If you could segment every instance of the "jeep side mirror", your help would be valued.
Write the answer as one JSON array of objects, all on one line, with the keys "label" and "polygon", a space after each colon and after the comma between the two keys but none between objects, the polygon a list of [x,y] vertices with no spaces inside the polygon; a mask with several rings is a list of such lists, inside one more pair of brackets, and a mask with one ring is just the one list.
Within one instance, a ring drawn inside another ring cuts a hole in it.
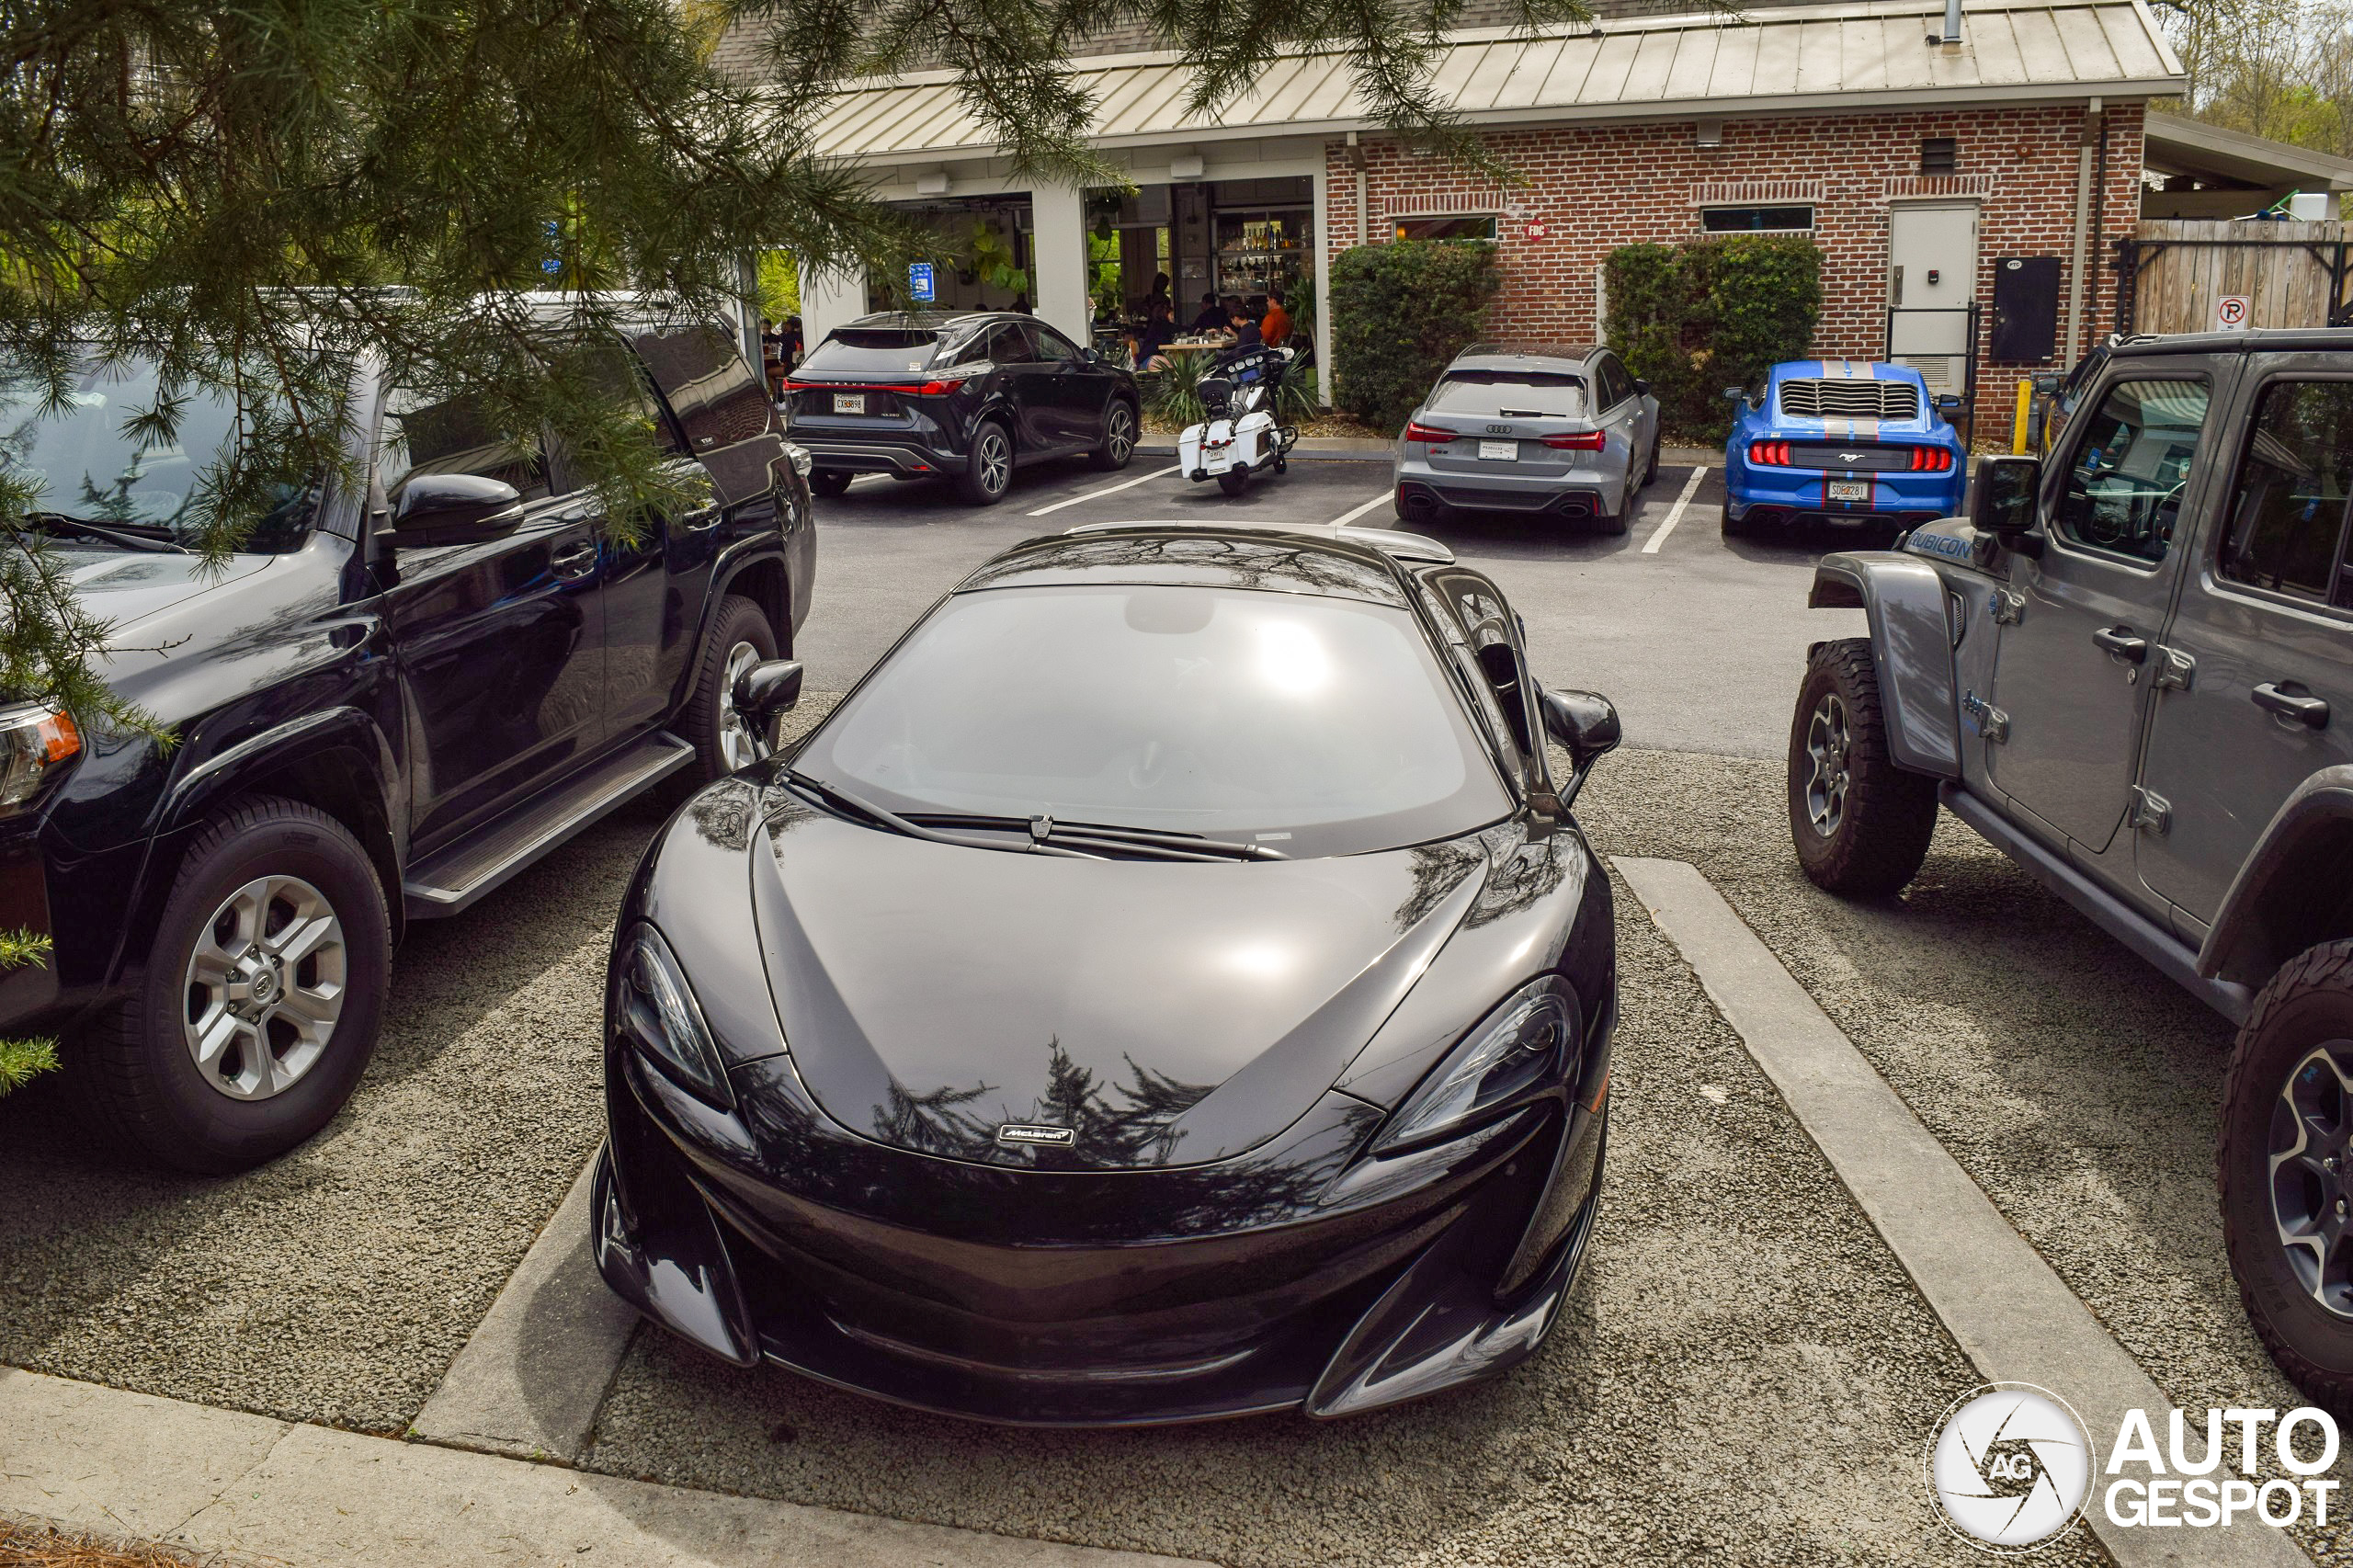
[{"label": "jeep side mirror", "polygon": [[1563,811],[1574,800],[1595,761],[1620,744],[1621,727],[1614,704],[1598,693],[1579,690],[1542,691],[1540,704],[1546,734],[1570,754],[1574,775],[1559,796]]},{"label": "jeep side mirror", "polygon": [[2006,549],[2037,554],[2029,543],[2036,523],[2036,506],[2041,470],[2040,460],[2032,456],[2003,455],[1981,459],[1974,479],[1971,519],[1980,531],[1992,533]]},{"label": "jeep side mirror", "polygon": [[738,715],[764,742],[776,721],[796,705],[802,687],[804,666],[799,661],[769,660],[755,665],[736,678],[731,696]]},{"label": "jeep side mirror", "polygon": [[506,535],[519,523],[523,516],[520,494],[514,486],[498,480],[469,474],[427,472],[412,475],[404,486],[390,524],[395,543],[406,547],[457,545],[479,542]]}]

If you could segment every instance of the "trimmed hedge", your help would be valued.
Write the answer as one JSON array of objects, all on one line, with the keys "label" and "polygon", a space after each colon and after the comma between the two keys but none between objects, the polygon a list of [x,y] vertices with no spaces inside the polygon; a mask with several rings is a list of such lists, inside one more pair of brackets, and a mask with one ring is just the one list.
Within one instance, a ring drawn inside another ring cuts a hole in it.
[{"label": "trimmed hedge", "polygon": [[1348,249],[1330,264],[1334,394],[1339,407],[1391,433],[1400,430],[1452,357],[1482,335],[1484,312],[1502,284],[1493,243],[1483,241],[1404,241]]},{"label": "trimmed hedge", "polygon": [[1670,244],[1643,244],[1620,247],[1606,257],[1607,340],[1659,399],[1665,428],[1688,439],[1721,442],[1730,427],[1731,410],[1721,395],[1726,386],[1756,384],[1771,364],[1806,357],[1821,305],[1821,250],[1809,239],[1792,235],[1737,235]]}]

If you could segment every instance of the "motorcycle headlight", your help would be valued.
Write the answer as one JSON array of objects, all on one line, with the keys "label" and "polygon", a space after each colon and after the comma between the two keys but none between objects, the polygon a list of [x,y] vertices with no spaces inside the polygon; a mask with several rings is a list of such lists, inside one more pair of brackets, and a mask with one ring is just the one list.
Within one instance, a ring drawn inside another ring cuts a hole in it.
[{"label": "motorcycle headlight", "polygon": [[17,814],[37,801],[50,782],[62,774],[82,750],[81,737],[72,717],[58,707],[41,702],[0,708],[0,817]]},{"label": "motorcycle headlight", "polygon": [[1509,1104],[1561,1068],[1563,1053],[1574,1048],[1578,1018],[1568,986],[1557,977],[1547,977],[1521,987],[1472,1028],[1445,1062],[1408,1096],[1373,1143],[1377,1154],[1452,1133]]},{"label": "motorcycle headlight", "polygon": [[734,1102],[720,1052],[676,957],[654,927],[640,923],[620,952],[611,979],[613,1024],[624,1040],[682,1088],[720,1109],[733,1109]]}]

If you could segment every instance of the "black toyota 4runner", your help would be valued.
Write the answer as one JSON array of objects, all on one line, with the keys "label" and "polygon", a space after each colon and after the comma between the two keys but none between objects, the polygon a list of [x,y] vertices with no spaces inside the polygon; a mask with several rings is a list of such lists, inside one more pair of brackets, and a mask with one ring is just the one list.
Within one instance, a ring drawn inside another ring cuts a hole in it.
[{"label": "black toyota 4runner", "polygon": [[815,551],[805,455],[785,443],[760,381],[717,329],[648,330],[604,346],[676,461],[699,463],[711,483],[706,506],[640,524],[637,545],[618,545],[559,443],[503,444],[459,403],[410,395],[381,365],[364,365],[353,384],[351,459],[366,487],[329,483],[287,503],[222,570],[208,570],[176,538],[197,475],[231,435],[228,406],[190,405],[174,447],[138,452],[121,429],[126,411],[153,397],[153,369],[92,370],[61,409],[0,392],[0,461],[47,481],[42,525],[87,611],[114,623],[105,675],[115,691],[176,732],[168,747],[38,702],[0,708],[0,926],[53,937],[48,964],[0,973],[0,1032],[64,1032],[62,1063],[99,1125],[132,1151],[179,1168],[222,1172],[263,1161],[318,1131],[354,1090],[376,1041],[392,949],[406,922],[458,914],[585,825],[673,773],[715,778],[759,750],[731,702],[734,678],[787,650],[809,607]]}]

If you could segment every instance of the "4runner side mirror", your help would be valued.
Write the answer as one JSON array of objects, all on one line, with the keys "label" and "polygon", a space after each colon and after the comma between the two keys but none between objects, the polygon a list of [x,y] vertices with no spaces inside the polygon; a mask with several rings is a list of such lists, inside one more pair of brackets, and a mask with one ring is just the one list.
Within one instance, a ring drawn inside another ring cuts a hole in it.
[{"label": "4runner side mirror", "polygon": [[775,722],[797,704],[803,680],[803,664],[794,660],[768,660],[754,665],[738,676],[732,692],[733,707],[749,728],[765,740]]},{"label": "4runner side mirror", "polygon": [[1598,693],[1576,690],[1542,691],[1540,703],[1544,728],[1549,737],[1571,755],[1574,776],[1560,795],[1563,810],[1574,800],[1593,763],[1620,744],[1622,730],[1613,703]]},{"label": "4runner side mirror", "polygon": [[438,546],[473,543],[503,536],[517,526],[523,516],[520,494],[513,485],[490,478],[460,473],[419,473],[412,476],[404,486],[391,522],[394,542],[403,547]]},{"label": "4runner side mirror", "polygon": [[1971,520],[1980,531],[1992,533],[2006,549],[2034,554],[2030,540],[2036,524],[2036,504],[2041,468],[2040,460],[2030,456],[2005,455],[1985,458],[1980,460],[1974,479]]}]

